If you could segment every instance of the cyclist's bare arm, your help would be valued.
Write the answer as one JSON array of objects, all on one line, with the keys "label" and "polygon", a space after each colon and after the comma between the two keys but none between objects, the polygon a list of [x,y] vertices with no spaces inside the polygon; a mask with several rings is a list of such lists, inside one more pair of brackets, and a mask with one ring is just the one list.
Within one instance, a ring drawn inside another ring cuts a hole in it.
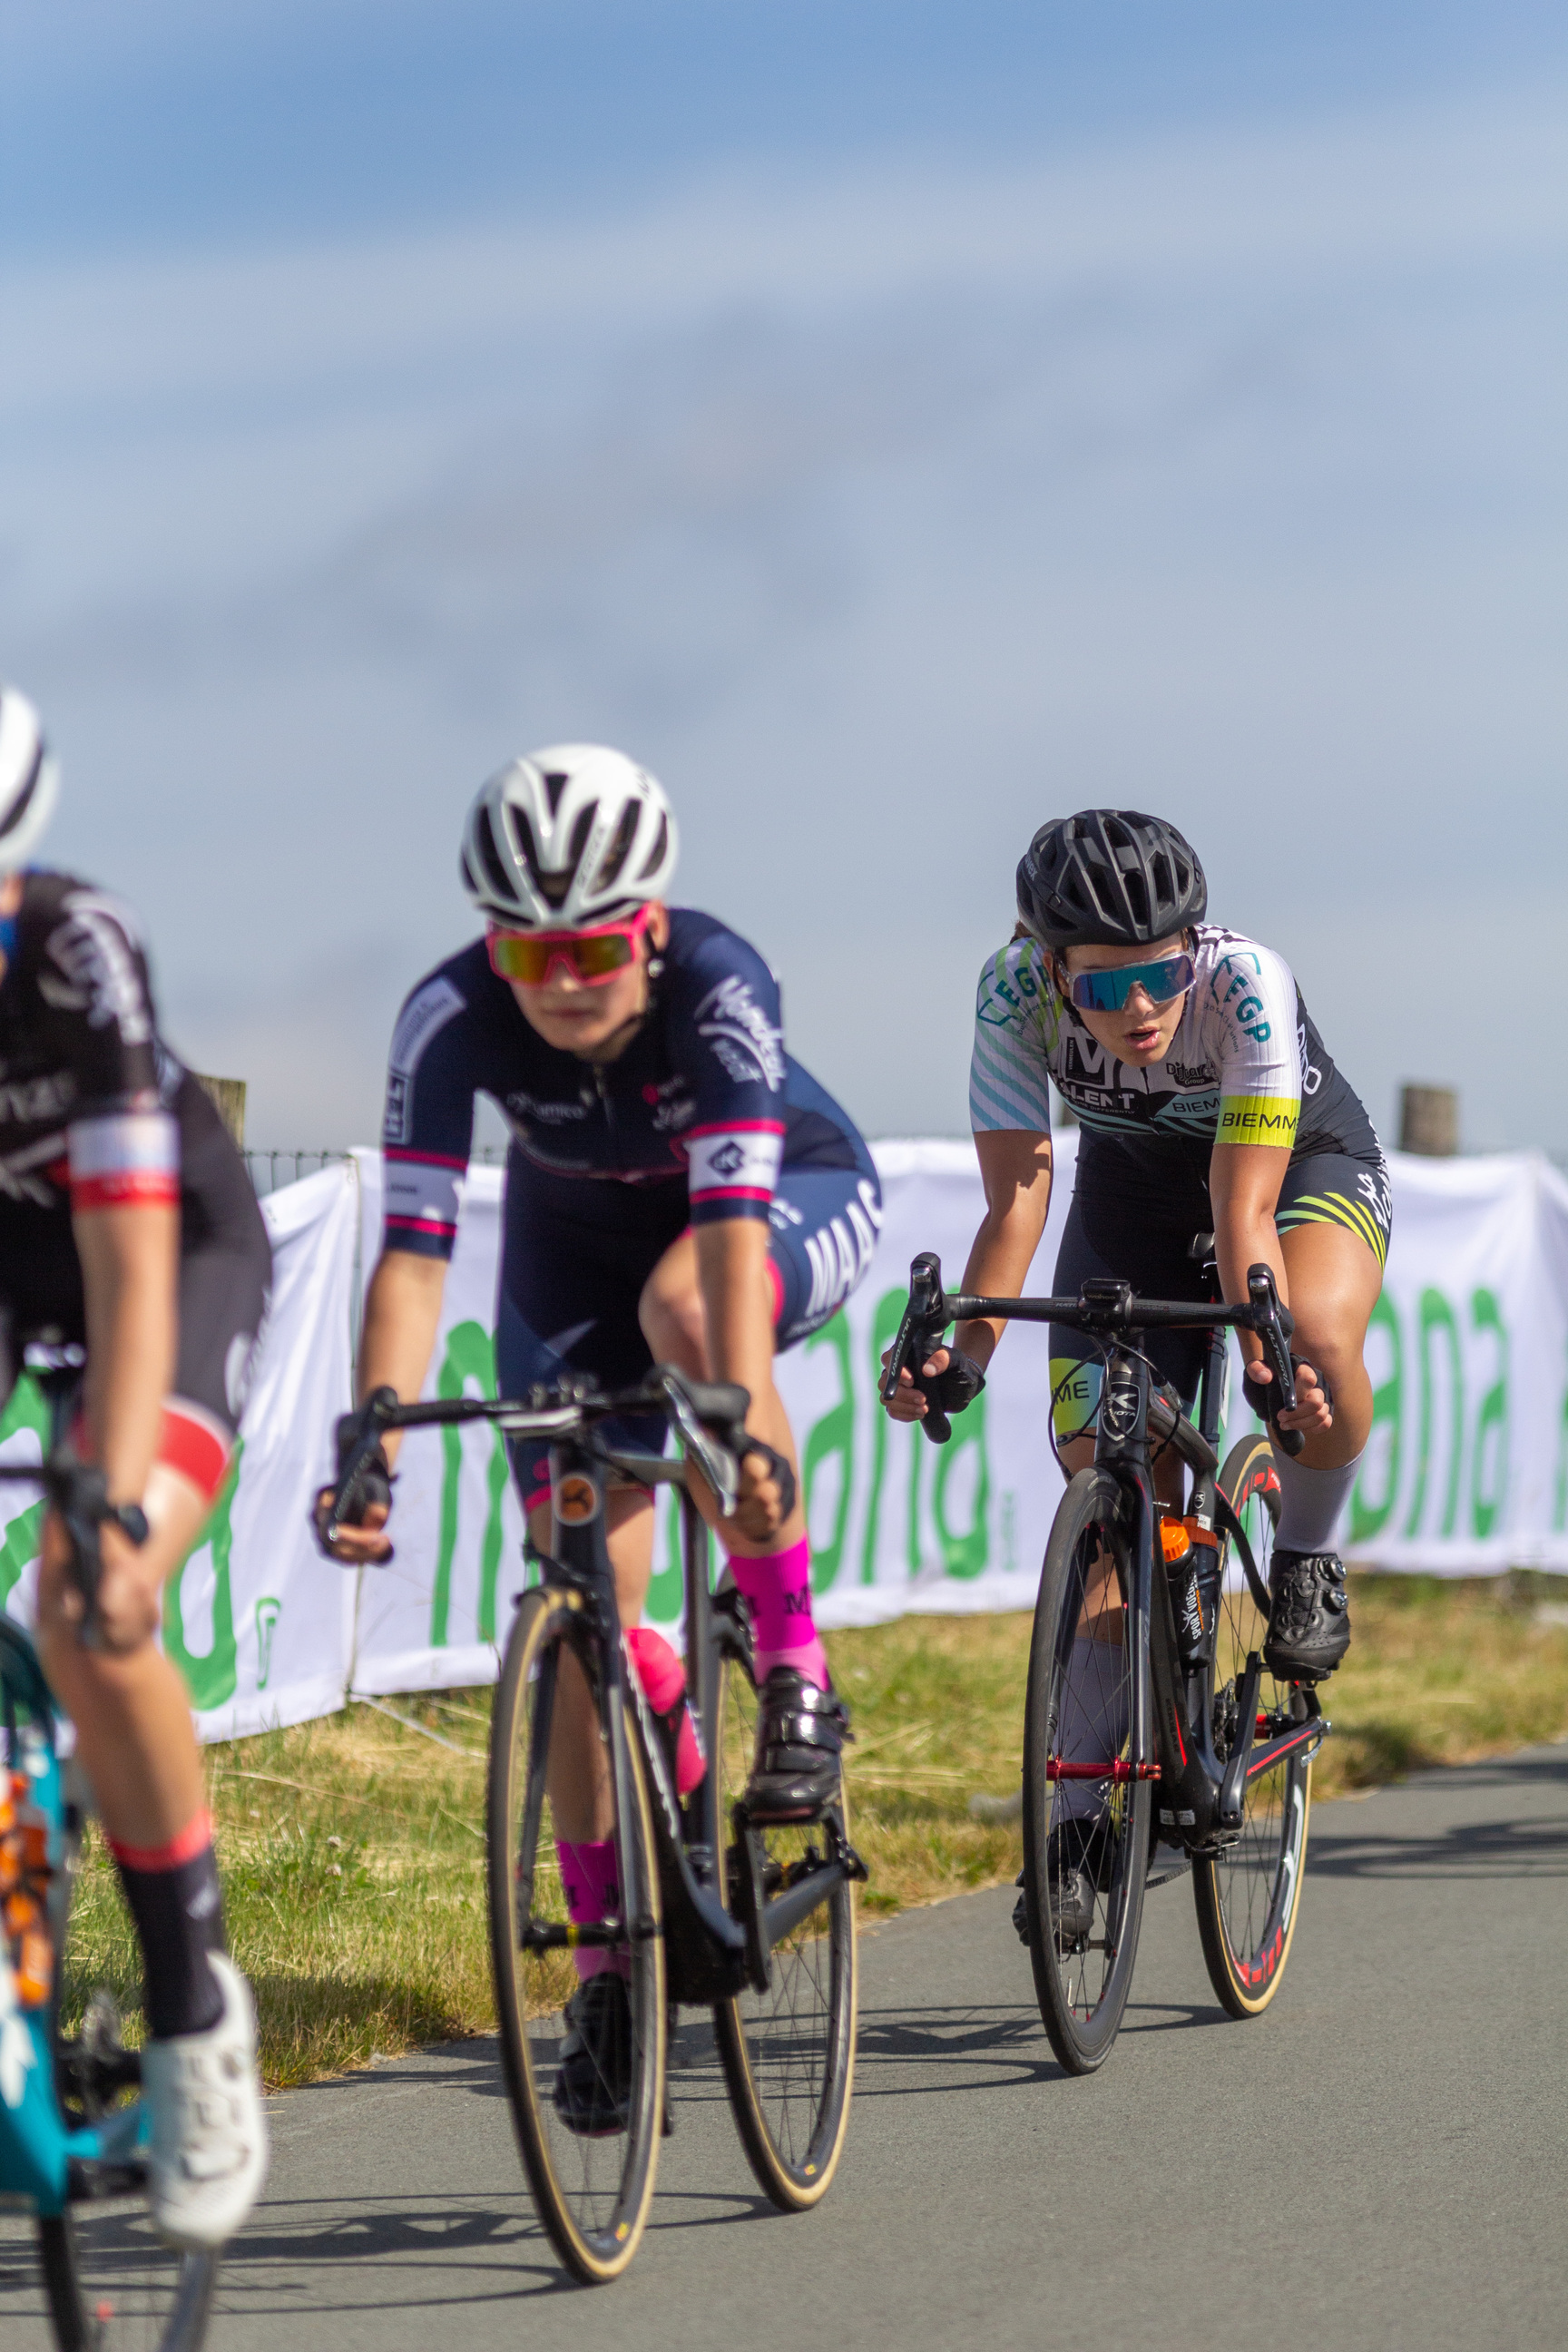
[{"label": "cyclist's bare arm", "polygon": [[[447,1260],[389,1248],[378,1262],[366,1295],[358,1370],[358,1401],[362,1402],[381,1386],[392,1386],[401,1402],[416,1402],[421,1394],[437,1339],[447,1268]],[[339,1558],[376,1562],[389,1557],[391,1546],[382,1531],[389,1513],[374,1503],[368,1507],[363,1525],[340,1527],[334,1549]],[[389,1431],[383,1440],[389,1463],[395,1461],[402,1433]]]},{"label": "cyclist's bare arm", "polygon": [[[753,1434],[795,1464],[795,1446],[787,1415],[774,1384],[773,1302],[767,1274],[769,1226],[764,1220],[730,1217],[694,1228],[698,1284],[702,1304],[710,1378],[742,1384],[752,1396],[747,1425]],[[723,1530],[742,1541],[783,1549],[805,1534],[805,1520],[798,1500],[786,1521],[779,1517],[780,1491],[764,1457],[757,1455],[742,1462],[741,1502],[732,1520],[722,1523]]]},{"label": "cyclist's bare arm", "polygon": [[[964,1290],[1000,1297],[1021,1295],[1046,1225],[1051,1192],[1052,1162],[1050,1134],[1035,1130],[992,1130],[973,1135],[987,1209],[973,1244],[963,1280]],[[952,1345],[984,1370],[1006,1327],[999,1322],[980,1320],[958,1327]],[[887,1408],[894,1419],[911,1422],[924,1418],[927,1402],[906,1371],[900,1375],[900,1391]],[[940,1374],[952,1360],[948,1348],[938,1349],[921,1369],[923,1377]]]},{"label": "cyclist's bare arm", "polygon": [[[1249,1266],[1264,1263],[1272,1269],[1282,1305],[1289,1306],[1286,1261],[1273,1215],[1291,1156],[1288,1148],[1267,1145],[1217,1143],[1212,1152],[1209,1188],[1215,1218],[1215,1253],[1226,1302],[1237,1304],[1247,1297],[1247,1276]],[[1313,1434],[1328,1430],[1332,1418],[1329,1401],[1310,1367],[1298,1371],[1296,1411],[1280,1415],[1281,1425]],[[1255,1334],[1244,1331],[1237,1335],[1246,1363],[1258,1366],[1263,1383],[1272,1377],[1261,1364],[1262,1342]]]},{"label": "cyclist's bare arm", "polygon": [[140,1203],[73,1212],[72,1231],[82,1271],[88,1349],[84,1406],[90,1451],[106,1475],[110,1503],[142,1503],[160,1438],[164,1400],[173,1389],[176,1354],[180,1211],[177,1204]]}]

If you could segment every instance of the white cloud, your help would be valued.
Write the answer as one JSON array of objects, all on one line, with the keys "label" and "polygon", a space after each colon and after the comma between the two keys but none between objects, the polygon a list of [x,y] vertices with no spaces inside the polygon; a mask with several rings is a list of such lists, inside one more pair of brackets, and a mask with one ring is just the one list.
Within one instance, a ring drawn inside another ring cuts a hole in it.
[{"label": "white cloud", "polygon": [[252,1076],[265,1139],[341,1141],[365,1131],[378,1049],[401,988],[466,927],[452,867],[458,814],[482,772],[523,740],[595,732],[625,740],[664,772],[686,815],[688,890],[754,935],[784,971],[796,1049],[873,1129],[963,1126],[967,999],[978,955],[1005,929],[1015,856],[1042,814],[1105,797],[1164,806],[1199,838],[1222,908],[1293,951],[1331,1045],[1383,1116],[1398,1074],[1458,1078],[1488,1138],[1568,1142],[1556,1101],[1504,1066],[1484,996],[1456,992],[1434,1018],[1356,957],[1370,930],[1430,949],[1481,876],[1500,916],[1510,823],[1533,812],[1536,869],[1563,854],[1561,540],[1563,332],[1546,297],[1568,229],[1560,93],[1334,121],[1268,134],[1171,138],[1023,172],[888,165],[831,183],[713,185],[617,222],[8,276],[0,299],[0,650],[47,702],[70,765],[59,853],[108,869],[148,908],[178,1028]]}]

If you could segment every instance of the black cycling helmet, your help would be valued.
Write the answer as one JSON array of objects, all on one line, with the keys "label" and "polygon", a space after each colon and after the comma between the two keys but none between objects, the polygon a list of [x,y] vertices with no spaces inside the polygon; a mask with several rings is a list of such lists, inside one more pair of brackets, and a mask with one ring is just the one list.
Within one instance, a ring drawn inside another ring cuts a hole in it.
[{"label": "black cycling helmet", "polygon": [[1047,947],[1059,950],[1076,945],[1151,944],[1201,920],[1206,909],[1206,884],[1201,865],[1187,841],[1173,826],[1139,812],[1098,808],[1048,823],[1038,829],[1016,870],[1016,904],[1024,925]]}]

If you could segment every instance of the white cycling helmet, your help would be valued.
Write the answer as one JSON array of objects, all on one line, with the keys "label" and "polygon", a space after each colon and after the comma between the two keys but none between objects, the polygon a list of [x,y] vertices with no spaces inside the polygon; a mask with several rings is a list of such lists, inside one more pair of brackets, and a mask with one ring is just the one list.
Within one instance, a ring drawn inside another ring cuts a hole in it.
[{"label": "white cycling helmet", "polygon": [[45,744],[38,713],[31,702],[16,689],[0,684],[0,874],[12,872],[26,865],[51,817],[58,790],[58,768]]},{"label": "white cycling helmet", "polygon": [[468,814],[462,851],[462,877],[469,897],[489,918],[516,929],[572,929],[606,922],[665,895],[675,869],[679,842],[676,824],[662,789],[653,777],[617,751],[597,745],[568,744],[545,748],[511,761],[483,785]]}]

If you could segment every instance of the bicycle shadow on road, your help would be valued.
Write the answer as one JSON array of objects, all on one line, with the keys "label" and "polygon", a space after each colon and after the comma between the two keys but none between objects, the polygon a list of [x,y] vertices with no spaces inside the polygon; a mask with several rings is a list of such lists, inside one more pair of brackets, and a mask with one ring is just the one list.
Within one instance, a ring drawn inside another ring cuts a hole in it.
[{"label": "bicycle shadow on road", "polygon": [[[1316,1818],[1307,1860],[1308,1875],[1350,1879],[1467,1877],[1558,1878],[1568,1874],[1568,1752],[1557,1751],[1424,1774],[1398,1788],[1401,1797],[1433,1795],[1450,1804],[1458,1782],[1470,1791],[1495,1792],[1507,1808],[1493,1818],[1447,1822],[1438,1831],[1370,1828],[1361,1834],[1351,1833],[1338,1816]],[[1562,1811],[1533,1811],[1542,1798],[1562,1800]]]}]

